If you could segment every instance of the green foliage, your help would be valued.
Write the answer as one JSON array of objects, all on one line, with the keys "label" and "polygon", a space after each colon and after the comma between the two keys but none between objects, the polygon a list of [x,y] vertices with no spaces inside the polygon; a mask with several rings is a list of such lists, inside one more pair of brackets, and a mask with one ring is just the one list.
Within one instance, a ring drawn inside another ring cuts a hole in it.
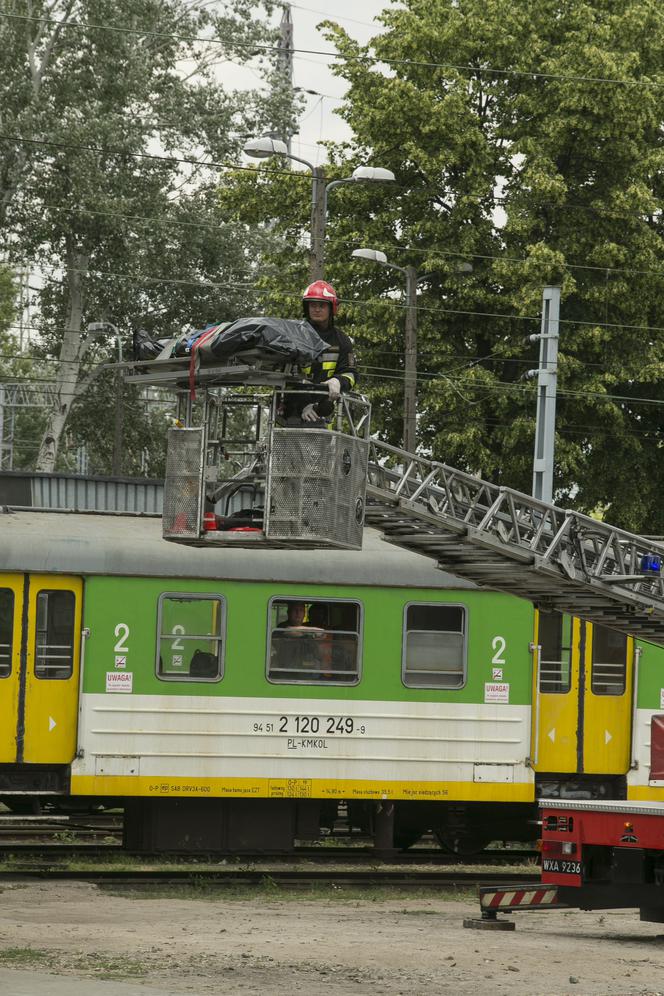
[{"label": "green foliage", "polygon": [[[420,278],[418,434],[422,451],[500,483],[531,490],[535,387],[521,375],[537,365],[538,346],[526,338],[539,330],[542,287],[558,283],[563,289],[555,484],[557,500],[587,511],[601,510],[612,522],[636,530],[664,533],[664,467],[660,458],[664,332],[662,194],[664,94],[662,13],[647,0],[542,0],[537,4],[498,0],[405,0],[383,13],[385,31],[362,49],[339,26],[328,24],[327,35],[342,57],[335,69],[350,88],[342,112],[355,137],[348,147],[331,149],[330,177],[345,176],[362,161],[393,169],[397,184],[347,185],[330,194],[326,273],[346,298],[344,314],[359,347],[364,387],[371,392],[378,429],[397,444],[402,434],[404,278],[395,271],[348,259],[353,248],[383,249],[394,264],[416,266]],[[307,205],[301,182],[277,176],[269,184],[264,170],[261,179],[238,178],[232,209],[249,224],[270,222],[271,253],[263,268],[284,299],[304,284]],[[459,263],[473,263],[473,274],[458,273]]]},{"label": "green foliage", "polygon": [[[88,323],[107,319],[121,331],[127,356],[133,330],[142,327],[166,337],[188,326],[236,316],[250,301],[253,247],[251,235],[226,223],[213,194],[220,179],[231,176],[245,133],[285,132],[293,116],[292,96],[279,86],[272,53],[256,61],[253,45],[270,45],[276,37],[264,18],[275,10],[271,0],[230,0],[222,5],[194,4],[180,0],[64,0],[26,4],[17,0],[0,20],[0,41],[7,56],[0,67],[0,99],[3,109],[3,141],[0,145],[0,225],[15,260],[44,268],[43,287],[37,292],[39,339],[34,351],[41,357],[61,357],[60,387],[67,377],[84,378],[99,360],[112,360],[116,347],[114,336],[90,349],[82,333]],[[112,413],[86,399],[69,435],[73,449],[85,442],[93,455],[91,471],[110,470],[102,432],[90,417],[90,404],[104,425]],[[218,66],[230,61],[250,61],[269,88],[238,92],[223,87]],[[126,391],[128,443],[134,430],[144,437],[126,459],[134,467],[137,453],[153,446],[157,426],[131,405],[132,391]],[[71,466],[71,452],[60,455],[61,466]],[[160,465],[159,449],[150,462]]]},{"label": "green foliage", "polygon": [[[121,393],[122,443],[121,476],[143,476],[162,479],[165,472],[165,453],[167,428],[174,423],[175,404],[164,399],[147,396],[133,385],[123,383]],[[97,377],[75,406],[67,426],[67,445],[60,459],[61,466],[71,471],[76,470],[76,445],[84,439],[89,466],[97,472],[109,473],[113,465],[115,422],[118,411],[116,404],[116,373],[109,371]]]},{"label": "green foliage", "polygon": [[16,313],[16,290],[11,271],[9,268],[0,266],[0,343],[5,342],[5,337],[10,329],[12,323]]}]

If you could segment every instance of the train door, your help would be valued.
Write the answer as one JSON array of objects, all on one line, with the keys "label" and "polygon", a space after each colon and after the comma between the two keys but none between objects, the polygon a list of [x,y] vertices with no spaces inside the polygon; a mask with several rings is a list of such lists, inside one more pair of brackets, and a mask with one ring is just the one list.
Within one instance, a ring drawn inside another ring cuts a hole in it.
[{"label": "train door", "polygon": [[81,621],[82,581],[76,578],[34,575],[0,575],[0,711],[5,720],[0,733],[0,763],[66,764],[72,762],[76,749]]},{"label": "train door", "polygon": [[622,633],[596,625],[586,624],[587,635],[584,668],[582,725],[583,732],[582,769],[586,774],[625,774],[629,768],[631,760],[632,694],[634,651],[634,640]]},{"label": "train door", "polygon": [[21,656],[21,644],[20,637],[21,627],[23,579],[22,575],[1,575],[0,580],[0,718],[0,763],[16,762],[16,733],[18,726],[19,704],[19,676]]},{"label": "train door", "polygon": [[627,772],[630,762],[632,681],[633,675],[634,641],[620,633],[558,613],[538,612],[536,643],[538,657],[533,698],[534,705],[532,754],[535,770],[539,772],[619,775]]}]

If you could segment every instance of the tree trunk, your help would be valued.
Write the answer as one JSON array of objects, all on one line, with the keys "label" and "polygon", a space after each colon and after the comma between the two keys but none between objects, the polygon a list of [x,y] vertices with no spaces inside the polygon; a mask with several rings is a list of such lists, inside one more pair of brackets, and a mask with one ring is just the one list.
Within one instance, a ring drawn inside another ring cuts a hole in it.
[{"label": "tree trunk", "polygon": [[70,250],[67,255],[67,278],[69,302],[66,325],[60,353],[56,385],[57,401],[48,416],[37,459],[36,471],[53,473],[62,434],[73,402],[76,396],[81,363],[87,347],[87,342],[81,338],[81,326],[84,297],[83,282],[90,257],[75,250]]}]

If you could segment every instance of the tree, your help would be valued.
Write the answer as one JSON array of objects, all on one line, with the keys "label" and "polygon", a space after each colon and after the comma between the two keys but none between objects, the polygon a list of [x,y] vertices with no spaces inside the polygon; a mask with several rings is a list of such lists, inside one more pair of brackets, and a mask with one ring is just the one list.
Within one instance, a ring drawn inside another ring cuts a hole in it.
[{"label": "tree", "polygon": [[4,342],[15,316],[16,300],[16,288],[11,270],[7,267],[0,266],[0,342]]},{"label": "tree", "polygon": [[[223,225],[209,192],[236,157],[244,132],[286,127],[293,110],[282,89],[229,94],[216,80],[213,69],[219,59],[245,61],[254,54],[253,46],[269,43],[274,35],[255,13],[272,11],[271,3],[258,0],[228,0],[221,14],[211,13],[208,4],[169,0],[59,0],[29,6],[35,13],[0,19],[0,39],[12,48],[13,71],[0,74],[1,95],[8,101],[7,132],[10,136],[0,168],[5,229],[15,256],[47,265],[48,277],[40,297],[44,352],[58,351],[57,405],[49,415],[37,463],[39,470],[54,468],[60,439],[75,400],[80,396],[91,343],[84,331],[87,322],[109,319],[126,334],[140,324],[167,329],[206,320],[211,313],[233,307],[250,279],[251,265],[245,242]],[[274,73],[267,56],[262,71],[269,85]],[[229,290],[222,305],[215,301],[219,287]],[[21,82],[13,93],[12,74]]]},{"label": "tree", "polygon": [[[386,31],[362,49],[338,26],[327,26],[341,57],[336,70],[350,85],[343,111],[356,139],[334,156],[345,169],[362,158],[393,169],[400,187],[386,195],[372,187],[341,191],[330,216],[329,270],[351,296],[371,303],[352,309],[356,321],[361,314],[365,376],[373,386],[379,423],[394,442],[399,440],[403,359],[401,281],[390,272],[340,264],[352,247],[363,245],[384,249],[394,262],[416,266],[421,276],[419,434],[424,452],[502,483],[530,491],[535,407],[534,389],[522,380],[523,371],[536,365],[536,347],[526,344],[525,335],[538,331],[542,286],[560,283],[563,296],[555,489],[559,499],[587,511],[601,510],[618,525],[653,532],[663,531],[661,433],[664,327],[661,212],[664,102],[662,14],[647,0],[544,0],[536,5],[497,0],[406,0],[383,14]],[[473,262],[474,274],[463,278],[454,271],[459,260]]]}]

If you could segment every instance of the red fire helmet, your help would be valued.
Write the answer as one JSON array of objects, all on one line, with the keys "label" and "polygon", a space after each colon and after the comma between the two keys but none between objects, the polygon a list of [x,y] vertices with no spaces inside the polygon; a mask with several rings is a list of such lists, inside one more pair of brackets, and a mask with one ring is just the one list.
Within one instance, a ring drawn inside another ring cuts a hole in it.
[{"label": "red fire helmet", "polygon": [[332,309],[332,314],[336,315],[338,307],[338,297],[332,285],[322,280],[317,280],[309,285],[304,292],[302,300],[305,303],[309,301],[323,301],[331,305]]}]

